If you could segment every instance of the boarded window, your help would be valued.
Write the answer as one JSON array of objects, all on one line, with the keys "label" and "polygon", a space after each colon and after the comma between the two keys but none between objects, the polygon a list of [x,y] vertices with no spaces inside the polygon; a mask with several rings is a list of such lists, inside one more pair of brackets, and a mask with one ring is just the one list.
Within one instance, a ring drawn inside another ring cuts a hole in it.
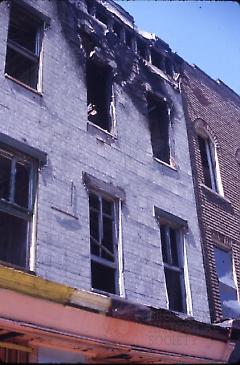
[{"label": "boarded window", "polygon": [[102,291],[112,293],[118,293],[118,272],[117,268],[118,264],[116,223],[115,202],[96,193],[91,192],[89,195],[90,219],[90,234],[91,256],[91,266],[92,288]]},{"label": "boarded window", "polygon": [[28,264],[29,225],[32,218],[34,197],[33,195],[33,191],[35,184],[36,169],[33,162],[20,155],[11,153],[6,151],[0,150],[0,261],[12,264],[23,268],[27,268]]},{"label": "boarded window", "polygon": [[173,228],[166,224],[160,224],[161,243],[165,277],[166,283],[169,306],[170,310],[181,312],[186,312],[186,296],[184,280],[184,267],[183,242],[182,234],[181,230]]},{"label": "boarded window", "polygon": [[200,151],[201,161],[204,180],[204,184],[213,190],[217,192],[218,190],[216,175],[216,166],[215,149],[213,144],[210,140],[209,138],[203,138],[202,136],[198,136],[199,147]]},{"label": "boarded window", "polygon": [[87,94],[88,116],[88,120],[105,130],[111,132],[111,112],[112,90],[112,73],[110,67],[99,64],[88,59],[87,64],[86,72],[87,84]]},{"label": "boarded window", "polygon": [[238,310],[236,313],[236,309],[238,305],[237,296],[237,291],[233,276],[233,270],[232,257],[231,253],[223,250],[219,248],[215,247],[214,252],[216,267],[217,274],[219,283],[219,290],[223,316],[226,318],[234,318],[239,315]]},{"label": "boarded window", "polygon": [[38,90],[40,89],[39,82],[39,71],[40,55],[42,43],[42,34],[43,26],[41,21],[36,17],[29,13],[24,9],[15,4],[11,8],[8,35],[6,60],[5,73],[17,80],[33,88]]},{"label": "boarded window", "polygon": [[151,96],[148,96],[148,110],[150,126],[151,140],[153,156],[166,163],[170,164],[170,150],[169,125],[170,123],[167,103],[162,100],[158,100]]}]

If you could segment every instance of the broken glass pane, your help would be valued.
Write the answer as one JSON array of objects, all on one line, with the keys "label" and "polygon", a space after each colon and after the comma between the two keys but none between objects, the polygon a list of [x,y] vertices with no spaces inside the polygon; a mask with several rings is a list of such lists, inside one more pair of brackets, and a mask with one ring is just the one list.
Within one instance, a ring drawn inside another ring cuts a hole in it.
[{"label": "broken glass pane", "polygon": [[12,264],[22,267],[26,268],[27,237],[28,222],[24,220],[9,214],[0,211],[0,260]]},{"label": "broken glass pane", "polygon": [[182,288],[184,284],[183,283],[182,273],[177,271],[175,271],[165,267],[164,269],[165,273],[166,283],[168,296],[169,304],[169,309],[172,310],[180,312],[184,312],[185,310],[185,305],[183,305],[183,295]]},{"label": "broken glass pane", "polygon": [[3,199],[8,200],[9,198],[10,191],[11,173],[11,159],[4,156],[0,155],[0,199]]},{"label": "broken glass pane", "polygon": [[36,54],[36,43],[37,35],[39,24],[36,24],[36,21],[19,7],[13,7],[11,11],[9,30],[8,36],[10,40],[18,44],[32,52]]},{"label": "broken glass pane", "polygon": [[168,257],[167,239],[166,236],[166,226],[162,226],[162,224],[160,229],[161,239],[161,243],[163,259],[163,262],[168,263],[170,263]]},{"label": "broken glass pane", "polygon": [[30,165],[21,163],[22,162],[18,162],[16,163],[15,184],[15,197],[14,202],[19,205],[25,208],[28,208],[29,202],[29,193],[30,173]]},{"label": "broken glass pane", "polygon": [[115,284],[115,269],[109,267],[102,264],[100,264],[92,260],[91,264],[92,282],[92,286],[95,290],[96,289],[110,293],[116,293]]}]

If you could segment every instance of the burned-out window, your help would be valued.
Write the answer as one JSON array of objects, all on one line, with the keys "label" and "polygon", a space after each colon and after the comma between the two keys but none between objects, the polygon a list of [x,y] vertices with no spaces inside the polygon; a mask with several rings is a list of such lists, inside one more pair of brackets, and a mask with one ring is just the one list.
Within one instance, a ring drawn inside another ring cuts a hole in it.
[{"label": "burned-out window", "polygon": [[125,41],[128,48],[132,49],[133,36],[132,33],[126,30],[125,33]]},{"label": "burned-out window", "polygon": [[107,66],[88,60],[86,68],[87,90],[88,120],[105,130],[110,132],[112,127],[111,104],[112,100],[112,75],[111,68]]},{"label": "burned-out window", "polygon": [[96,290],[115,294],[119,294],[118,277],[118,258],[117,235],[116,208],[115,201],[104,197],[98,193],[90,192],[89,197],[90,223],[90,234],[91,256],[91,278],[92,288]]},{"label": "burned-out window", "polygon": [[146,45],[141,39],[137,39],[137,51],[138,53],[141,57],[146,59]]},{"label": "burned-out window", "polygon": [[151,49],[151,63],[155,66],[160,69],[163,69],[163,56],[158,52],[154,49]]},{"label": "burned-out window", "polygon": [[204,180],[204,184],[208,187],[217,192],[219,192],[217,180],[216,161],[216,153],[214,144],[213,144],[209,138],[205,138],[199,135],[198,134],[198,139],[201,158],[202,168]]},{"label": "burned-out window", "polygon": [[27,85],[36,90],[40,91],[40,56],[42,44],[43,26],[43,22],[39,19],[18,5],[14,4],[11,6],[8,34],[5,73],[11,77]]},{"label": "burned-out window", "polygon": [[36,180],[36,167],[34,162],[20,155],[2,150],[0,150],[0,261],[24,268],[28,268],[28,257],[31,222],[33,213],[34,199],[34,195]]},{"label": "burned-out window", "polygon": [[183,241],[183,234],[181,229],[174,228],[167,224],[160,224],[161,244],[163,260],[165,277],[169,305],[169,309],[175,311],[182,312],[186,312],[187,308],[186,303],[186,294],[184,276],[184,264]]},{"label": "burned-out window", "polygon": [[222,308],[222,313],[225,318],[234,318],[238,315],[239,317],[238,309],[237,311],[238,305],[237,290],[233,275],[233,265],[231,252],[225,251],[215,246],[214,250],[214,254],[219,285],[219,291]]},{"label": "burned-out window", "polygon": [[120,40],[121,40],[122,28],[119,22],[114,21],[113,26],[113,31]]},{"label": "burned-out window", "polygon": [[153,156],[162,161],[170,164],[170,141],[169,130],[170,124],[168,106],[164,100],[156,99],[152,96],[148,96],[147,100],[148,102],[149,126],[150,126],[151,140]]},{"label": "burned-out window", "polygon": [[98,4],[97,3],[95,15],[96,19],[100,20],[99,21],[107,26],[108,24],[108,18],[106,13],[104,7]]}]

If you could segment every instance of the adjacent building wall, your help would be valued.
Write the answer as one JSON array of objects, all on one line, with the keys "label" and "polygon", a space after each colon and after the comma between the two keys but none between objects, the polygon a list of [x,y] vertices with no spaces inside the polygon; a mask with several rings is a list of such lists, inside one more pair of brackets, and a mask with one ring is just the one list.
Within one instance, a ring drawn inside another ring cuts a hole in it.
[{"label": "adjacent building wall", "polygon": [[[238,291],[240,288],[240,240],[239,236],[240,228],[239,224],[240,210],[239,200],[240,184],[240,162],[239,158],[240,138],[240,121],[239,117],[240,107],[240,97],[220,81],[216,82],[198,68],[184,63],[184,73],[182,85],[183,95],[189,139],[190,151],[198,209],[207,274],[207,282],[212,320],[221,320],[222,314],[219,292],[219,287],[214,256],[214,247],[219,247],[232,252],[238,284]],[[208,134],[213,141],[216,147],[222,187],[223,187],[223,195],[215,192],[204,185],[203,173],[197,137],[197,128],[205,129]],[[239,304],[235,303],[236,316],[239,312]]]}]

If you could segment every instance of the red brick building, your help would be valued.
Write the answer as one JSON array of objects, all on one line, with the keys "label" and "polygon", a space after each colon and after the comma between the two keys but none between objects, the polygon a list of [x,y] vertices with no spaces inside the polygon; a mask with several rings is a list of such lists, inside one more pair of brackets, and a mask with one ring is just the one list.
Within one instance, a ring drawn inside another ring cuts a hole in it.
[{"label": "red brick building", "polygon": [[200,228],[201,232],[203,252],[205,261],[206,273],[211,319],[216,322],[231,318],[239,318],[240,314],[239,296],[240,284],[240,199],[240,97],[236,94],[222,82],[213,80],[197,67],[184,63],[183,67],[182,92],[188,131],[190,153],[191,157]]}]

